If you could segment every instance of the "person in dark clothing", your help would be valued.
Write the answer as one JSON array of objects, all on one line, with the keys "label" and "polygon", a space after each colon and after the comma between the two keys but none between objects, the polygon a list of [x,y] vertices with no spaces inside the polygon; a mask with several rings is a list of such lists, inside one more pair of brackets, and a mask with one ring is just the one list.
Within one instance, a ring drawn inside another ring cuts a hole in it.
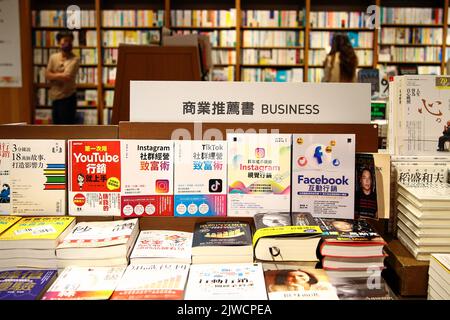
[{"label": "person in dark clothing", "polygon": [[439,137],[438,146],[438,151],[444,151],[444,146],[446,141],[450,141],[450,120],[448,120],[447,123],[448,124],[444,126],[443,136]]}]

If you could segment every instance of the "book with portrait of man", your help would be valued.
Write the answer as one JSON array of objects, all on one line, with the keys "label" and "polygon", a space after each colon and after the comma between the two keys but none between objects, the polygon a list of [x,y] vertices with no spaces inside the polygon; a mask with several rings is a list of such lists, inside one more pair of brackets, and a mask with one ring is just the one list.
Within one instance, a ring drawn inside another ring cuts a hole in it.
[{"label": "book with portrait of man", "polygon": [[356,168],[355,177],[355,217],[364,217],[378,219],[377,189],[374,158],[372,154],[356,154],[355,163],[355,170]]}]

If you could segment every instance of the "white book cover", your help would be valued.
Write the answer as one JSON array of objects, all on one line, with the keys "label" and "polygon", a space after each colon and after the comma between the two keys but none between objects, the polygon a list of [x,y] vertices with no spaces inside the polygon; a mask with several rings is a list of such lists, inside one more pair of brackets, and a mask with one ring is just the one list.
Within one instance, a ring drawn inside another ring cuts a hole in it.
[{"label": "white book cover", "polygon": [[228,148],[228,216],[251,216],[260,212],[285,212],[290,211],[291,171],[291,134],[227,134]]},{"label": "white book cover", "polygon": [[124,244],[130,241],[130,240],[139,228],[139,223],[137,218],[134,219],[107,221],[79,222],[63,240],[58,246],[56,250],[67,248],[82,248],[103,247]]},{"label": "white book cover", "polygon": [[425,161],[407,161],[403,162],[392,162],[395,171],[396,181],[405,185],[433,187],[434,186],[442,186],[446,184],[450,167],[450,162],[437,161],[433,162]]},{"label": "white book cover", "polygon": [[65,215],[66,211],[66,149],[64,140],[4,140],[0,142],[0,214],[22,215],[20,216],[31,215],[35,216],[42,215]]},{"label": "white book cover", "polygon": [[267,296],[262,266],[260,263],[248,263],[246,264],[199,264],[191,265],[185,293],[185,300],[267,300]]},{"label": "white book cover", "polygon": [[450,80],[449,76],[419,75],[407,75],[402,77],[399,103],[394,107],[398,109],[399,130],[396,138],[398,141],[398,146],[396,154],[403,155],[437,155],[438,142],[450,120]]},{"label": "white book cover", "polygon": [[409,201],[411,195],[418,203],[422,202],[423,204],[427,201],[431,202],[435,201],[442,205],[446,204],[450,205],[450,186],[444,185],[440,186],[436,186],[432,188],[428,186],[407,185],[399,182],[399,193]]},{"label": "white book cover", "polygon": [[121,171],[120,146],[120,140],[68,140],[68,157],[69,161],[68,180],[69,193],[68,198],[70,215],[91,216],[120,216]]},{"label": "white book cover", "polygon": [[227,198],[227,192],[226,188],[227,184],[227,141],[214,141],[180,140],[175,142],[175,163],[174,186],[174,215],[179,217],[194,216],[226,216]]},{"label": "white book cover", "polygon": [[143,259],[147,259],[148,263],[152,263],[153,259],[178,259],[190,262],[191,260],[193,233],[189,232],[166,230],[142,230],[140,233],[130,257],[131,260],[136,259],[142,260]]},{"label": "white book cover", "polygon": [[327,218],[354,219],[355,179],[355,134],[299,134],[293,136],[293,144],[292,161],[293,165],[292,176],[292,211],[309,212],[315,217]]},{"label": "white book cover", "polygon": [[121,192],[121,215],[128,217],[153,216],[173,216],[173,175],[174,171],[173,156],[173,141],[167,140],[121,140],[122,191]]},{"label": "white book cover", "polygon": [[112,294],[120,280],[126,268],[127,267],[83,267],[69,266],[61,273],[53,284],[43,297],[42,300],[107,300]]},{"label": "white book cover", "polygon": [[128,266],[123,276],[113,294],[110,300],[182,300],[184,296],[184,291],[187,280],[190,264],[174,264],[159,264],[137,265],[132,265]]}]

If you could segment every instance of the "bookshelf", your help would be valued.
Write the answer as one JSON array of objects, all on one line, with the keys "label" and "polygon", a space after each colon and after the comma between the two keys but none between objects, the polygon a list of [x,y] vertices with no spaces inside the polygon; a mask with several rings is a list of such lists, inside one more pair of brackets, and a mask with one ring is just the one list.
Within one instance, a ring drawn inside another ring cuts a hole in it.
[{"label": "bookshelf", "polygon": [[[384,70],[418,64],[420,73],[439,72],[445,74],[446,61],[450,56],[448,33],[449,10],[449,0],[412,1],[390,0],[335,1],[331,0],[283,0],[276,2],[265,0],[217,0],[213,1],[175,0],[82,0],[77,2],[83,13],[82,28],[77,31],[75,51],[82,58],[77,92],[80,103],[78,110],[86,115],[85,122],[99,124],[110,123],[114,94],[118,47],[118,43],[159,45],[163,26],[179,34],[201,33],[210,35],[214,67],[209,80],[239,81],[320,81],[323,73],[323,60],[329,49],[330,40],[334,32],[347,32],[353,42],[359,61],[359,68],[380,68]],[[32,52],[29,58],[33,64],[30,72],[33,83],[33,110],[41,120],[35,123],[46,123],[51,115],[50,102],[47,98],[48,87],[43,76],[48,56],[59,49],[54,39],[57,32],[64,28],[63,12],[72,3],[68,0],[62,0],[43,3],[37,0],[29,0]],[[381,8],[381,27],[378,31],[366,25],[362,14],[373,3]],[[46,12],[61,12],[61,17],[50,20]],[[35,21],[44,14],[44,23]]]}]

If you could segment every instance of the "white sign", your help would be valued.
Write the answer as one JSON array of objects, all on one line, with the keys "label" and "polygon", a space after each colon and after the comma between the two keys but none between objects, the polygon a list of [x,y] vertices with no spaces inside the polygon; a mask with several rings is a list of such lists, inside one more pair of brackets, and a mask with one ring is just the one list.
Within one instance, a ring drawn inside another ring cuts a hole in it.
[{"label": "white sign", "polygon": [[20,37],[19,8],[19,0],[0,0],[0,87],[22,87],[21,56]]},{"label": "white sign", "polygon": [[271,123],[357,123],[366,124],[370,123],[371,95],[371,88],[369,83],[296,83],[258,82],[254,83],[240,82],[167,81],[166,81],[130,81],[130,121],[137,122],[220,122]]}]

